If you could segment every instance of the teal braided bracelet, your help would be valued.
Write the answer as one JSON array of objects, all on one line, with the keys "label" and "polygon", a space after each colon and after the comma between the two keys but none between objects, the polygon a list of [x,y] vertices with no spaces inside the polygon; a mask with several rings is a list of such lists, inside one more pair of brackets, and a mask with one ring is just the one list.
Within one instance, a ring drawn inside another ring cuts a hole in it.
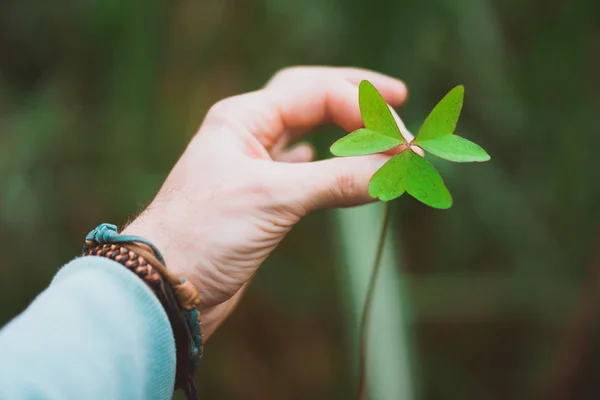
[{"label": "teal braided bracelet", "polygon": [[155,255],[162,264],[166,265],[161,252],[149,241],[141,237],[129,235],[122,235],[118,233],[116,224],[103,223],[87,234],[83,250],[84,251],[89,247],[88,242],[99,244],[109,244],[130,243],[135,242],[144,244],[152,249]]},{"label": "teal braided bracelet", "polygon": [[172,273],[166,269],[164,259],[158,248],[146,239],[135,236],[118,234],[116,225],[103,223],[89,233],[86,237],[81,255],[94,255],[107,257],[122,264],[141,278],[152,288],[163,305],[171,323],[176,340],[177,356],[177,365],[176,388],[181,388],[186,392],[188,399],[197,397],[197,392],[192,379],[193,373],[197,368],[203,352],[200,318],[198,307],[200,301],[197,291],[193,285],[183,277],[174,277]]}]

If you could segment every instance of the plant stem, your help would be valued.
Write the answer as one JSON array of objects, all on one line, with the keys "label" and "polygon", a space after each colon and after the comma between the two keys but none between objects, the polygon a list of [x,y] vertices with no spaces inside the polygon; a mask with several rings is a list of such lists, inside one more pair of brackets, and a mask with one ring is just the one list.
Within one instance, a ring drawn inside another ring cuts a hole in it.
[{"label": "plant stem", "polygon": [[357,400],[366,400],[367,391],[366,360],[367,357],[369,322],[377,279],[379,274],[386,236],[390,220],[390,216],[391,202],[385,202],[383,220],[378,243],[377,251],[373,267],[362,313],[359,331],[359,349],[358,372],[358,381]]}]

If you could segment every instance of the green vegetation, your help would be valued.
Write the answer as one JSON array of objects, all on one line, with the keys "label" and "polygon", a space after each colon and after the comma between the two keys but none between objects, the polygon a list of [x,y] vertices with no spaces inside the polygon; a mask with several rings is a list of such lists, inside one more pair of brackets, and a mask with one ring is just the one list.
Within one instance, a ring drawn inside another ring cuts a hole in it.
[{"label": "green vegetation", "polygon": [[[402,146],[399,153],[391,157],[372,177],[369,184],[369,195],[384,201],[392,200],[407,192],[425,204],[435,208],[447,209],[452,205],[452,198],[435,168],[414,151],[413,145],[423,146],[435,155],[448,160],[457,162],[486,161],[490,159],[489,155],[477,145],[453,134],[457,124],[463,104],[464,86],[458,86],[452,90],[438,103],[425,120],[415,138],[407,142],[400,130],[386,102],[377,90],[370,82],[363,80],[359,86],[359,106],[365,127],[357,130],[338,140],[329,149],[336,156],[358,156],[378,153]],[[360,344],[358,378],[358,399],[367,399],[366,371],[366,353],[371,309],[382,260],[385,242],[390,218],[388,205],[386,205],[383,224],[380,235],[374,264],[370,278],[360,324]]]},{"label": "green vegetation", "polygon": [[[384,266],[386,295],[402,287],[401,299],[411,300],[404,327],[410,336],[417,399],[531,399],[566,393],[562,398],[594,398],[599,394],[600,345],[597,312],[600,204],[598,111],[600,107],[599,3],[594,0],[556,2],[502,0],[358,1],[284,0],[82,1],[4,0],[0,5],[0,320],[4,324],[47,286],[58,267],[79,252],[84,235],[101,221],[122,224],[149,201],[214,102],[231,95],[257,89],[279,68],[299,64],[350,65],[373,69],[404,79],[409,88],[409,100],[400,113],[406,122],[421,121],[444,92],[460,81],[468,92],[458,134],[475,140],[493,156],[493,162],[470,167],[432,158],[427,160],[440,172],[455,201],[449,212],[438,212],[406,196],[400,197],[390,225],[390,246],[400,256]],[[378,214],[332,227],[332,222],[363,209],[314,214],[294,229],[250,285],[247,298],[210,343],[198,378],[204,399],[352,399],[358,317],[354,304],[364,302],[364,292],[345,284],[348,262],[362,246],[360,264],[366,272],[376,243]],[[396,339],[396,323],[385,315],[400,315],[397,300],[382,296],[374,304],[390,311],[375,322],[373,339]],[[397,387],[395,366],[405,349],[400,346],[370,352],[390,387]],[[341,131],[329,127],[313,136],[321,158]],[[343,226],[353,229],[345,234],[343,255],[331,252]],[[374,241],[367,248],[365,235]],[[417,133],[420,124],[408,128]]]},{"label": "green vegetation", "polygon": [[452,198],[442,179],[433,166],[413,151],[412,145],[416,145],[443,159],[457,162],[486,161],[490,159],[489,155],[477,145],[465,139],[453,134],[463,105],[464,87],[458,86],[452,90],[438,103],[425,120],[414,139],[407,143],[384,100],[373,85],[367,81],[362,81],[359,87],[359,103],[365,129],[359,129],[338,140],[329,149],[336,156],[357,156],[378,153],[404,145],[399,154],[395,155],[374,174],[369,185],[369,195],[384,201],[392,200],[407,192],[425,204],[435,208],[448,209],[452,204]]}]

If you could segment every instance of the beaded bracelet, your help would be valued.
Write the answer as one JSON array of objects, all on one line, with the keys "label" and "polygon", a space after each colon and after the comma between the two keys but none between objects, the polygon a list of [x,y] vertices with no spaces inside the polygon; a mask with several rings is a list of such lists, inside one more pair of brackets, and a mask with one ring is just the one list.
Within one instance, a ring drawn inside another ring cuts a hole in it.
[{"label": "beaded bracelet", "polygon": [[166,267],[161,253],[154,245],[144,238],[118,234],[116,225],[108,224],[101,224],[87,235],[81,256],[95,255],[109,258],[121,264],[141,278],[154,292],[164,308],[171,324],[175,338],[177,359],[175,389],[183,389],[188,399],[198,399],[197,391],[193,382],[193,374],[197,368],[202,354],[202,339],[199,310],[200,298],[196,289],[189,281],[182,277],[177,278]]}]

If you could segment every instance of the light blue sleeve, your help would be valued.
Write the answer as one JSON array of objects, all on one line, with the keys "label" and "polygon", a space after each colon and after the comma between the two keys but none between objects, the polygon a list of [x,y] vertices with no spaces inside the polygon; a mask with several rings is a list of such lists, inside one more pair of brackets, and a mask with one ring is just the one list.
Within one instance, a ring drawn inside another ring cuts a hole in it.
[{"label": "light blue sleeve", "polygon": [[162,305],[143,281],[118,263],[105,258],[88,256],[74,260],[60,270],[49,287],[37,297],[29,307],[0,331],[0,399],[91,399],[170,399],[173,393],[176,358],[174,339],[170,324]]}]

